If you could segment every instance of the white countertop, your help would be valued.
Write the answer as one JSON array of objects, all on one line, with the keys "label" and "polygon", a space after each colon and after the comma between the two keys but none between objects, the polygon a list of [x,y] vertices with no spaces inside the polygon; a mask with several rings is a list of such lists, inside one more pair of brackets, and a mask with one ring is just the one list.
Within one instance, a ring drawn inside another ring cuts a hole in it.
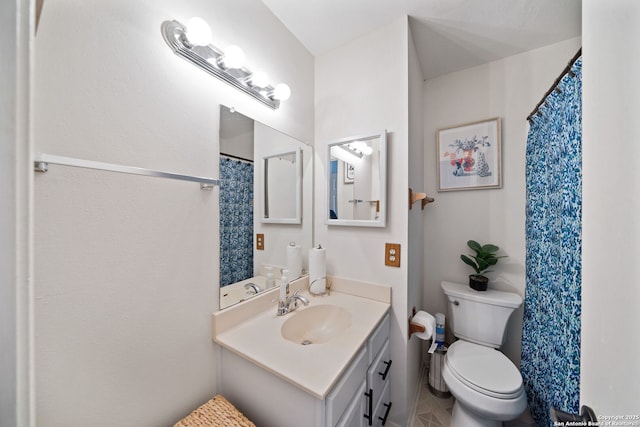
[{"label": "white countertop", "polygon": [[[320,399],[325,397],[348,364],[389,309],[390,305],[390,287],[353,281],[347,279],[333,278],[332,290],[329,295],[319,296],[311,296],[306,292],[300,293],[310,300],[308,307],[301,306],[295,311],[283,316],[276,316],[276,302],[269,302],[279,294],[277,289],[228,309],[216,313],[212,316],[214,341],[222,346]],[[351,314],[351,326],[327,342],[320,344],[303,345],[291,342],[282,337],[280,332],[282,325],[286,320],[309,307],[328,304],[342,307]],[[302,278],[297,287],[305,288],[305,282]],[[296,288],[292,282],[292,291]]]}]

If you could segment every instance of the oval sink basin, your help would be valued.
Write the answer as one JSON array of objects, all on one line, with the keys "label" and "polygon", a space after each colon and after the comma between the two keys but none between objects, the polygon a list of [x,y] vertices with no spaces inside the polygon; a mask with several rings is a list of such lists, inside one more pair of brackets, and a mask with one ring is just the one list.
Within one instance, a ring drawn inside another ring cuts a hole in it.
[{"label": "oval sink basin", "polygon": [[325,343],[341,333],[351,326],[351,314],[343,308],[331,305],[319,305],[306,308],[294,314],[283,323],[281,330],[281,335],[286,339],[295,343],[304,345]]}]

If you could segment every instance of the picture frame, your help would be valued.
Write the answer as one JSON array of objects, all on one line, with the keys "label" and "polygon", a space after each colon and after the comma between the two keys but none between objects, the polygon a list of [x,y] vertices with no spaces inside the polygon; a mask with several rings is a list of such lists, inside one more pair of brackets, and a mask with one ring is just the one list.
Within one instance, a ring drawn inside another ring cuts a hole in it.
[{"label": "picture frame", "polygon": [[350,184],[354,183],[355,175],[355,169],[353,164],[344,162],[344,183],[346,184]]},{"label": "picture frame", "polygon": [[436,133],[438,192],[481,189],[493,189],[502,188],[501,141],[501,125],[499,116],[490,119],[468,123],[440,129]]}]

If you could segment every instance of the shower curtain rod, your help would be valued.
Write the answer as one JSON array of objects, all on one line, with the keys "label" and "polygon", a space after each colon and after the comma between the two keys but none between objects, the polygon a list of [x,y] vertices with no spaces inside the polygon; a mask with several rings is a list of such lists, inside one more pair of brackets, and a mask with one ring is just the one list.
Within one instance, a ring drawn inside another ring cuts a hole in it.
[{"label": "shower curtain rod", "polygon": [[534,115],[538,113],[540,108],[544,103],[549,95],[555,90],[560,90],[556,88],[560,82],[565,75],[569,74],[573,76],[571,69],[576,61],[582,56],[582,49],[580,48],[571,60],[564,69],[560,75],[555,81],[551,87],[544,95],[540,101],[535,107],[533,111],[527,116],[527,121],[532,121]]},{"label": "shower curtain rod", "polygon": [[67,157],[40,153],[36,153],[34,157],[34,169],[39,172],[47,172],[49,163],[61,165],[107,171],[155,177],[174,179],[186,181],[197,182],[201,184],[200,187],[204,190],[210,190],[215,186],[219,185],[219,180],[210,178],[179,174],[152,170],[136,167],[119,165],[108,163],[87,160]]},{"label": "shower curtain rod", "polygon": [[220,153],[220,156],[243,161],[250,163],[254,163],[254,160],[245,158],[238,156],[224,153]]}]

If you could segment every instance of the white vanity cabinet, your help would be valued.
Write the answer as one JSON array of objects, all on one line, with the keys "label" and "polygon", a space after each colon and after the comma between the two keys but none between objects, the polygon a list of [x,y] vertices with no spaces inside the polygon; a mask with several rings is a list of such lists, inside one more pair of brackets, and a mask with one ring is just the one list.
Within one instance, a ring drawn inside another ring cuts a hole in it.
[{"label": "white vanity cabinet", "polygon": [[[357,427],[384,426],[391,406],[390,398],[390,384],[391,364],[389,346],[389,315],[387,313],[357,352],[325,397],[314,396],[297,385],[249,361],[235,353],[222,348],[220,379],[220,392],[257,425],[267,427]],[[307,365],[311,371],[317,362],[310,351],[308,360],[300,360],[299,363]]]},{"label": "white vanity cabinet", "polygon": [[[386,315],[368,339],[366,344],[361,350],[349,369],[326,398],[327,416],[326,426],[353,427],[384,426],[391,406],[389,396],[390,370],[392,362],[390,358],[389,343],[389,316]],[[387,390],[386,401],[384,397],[385,386]]]}]

